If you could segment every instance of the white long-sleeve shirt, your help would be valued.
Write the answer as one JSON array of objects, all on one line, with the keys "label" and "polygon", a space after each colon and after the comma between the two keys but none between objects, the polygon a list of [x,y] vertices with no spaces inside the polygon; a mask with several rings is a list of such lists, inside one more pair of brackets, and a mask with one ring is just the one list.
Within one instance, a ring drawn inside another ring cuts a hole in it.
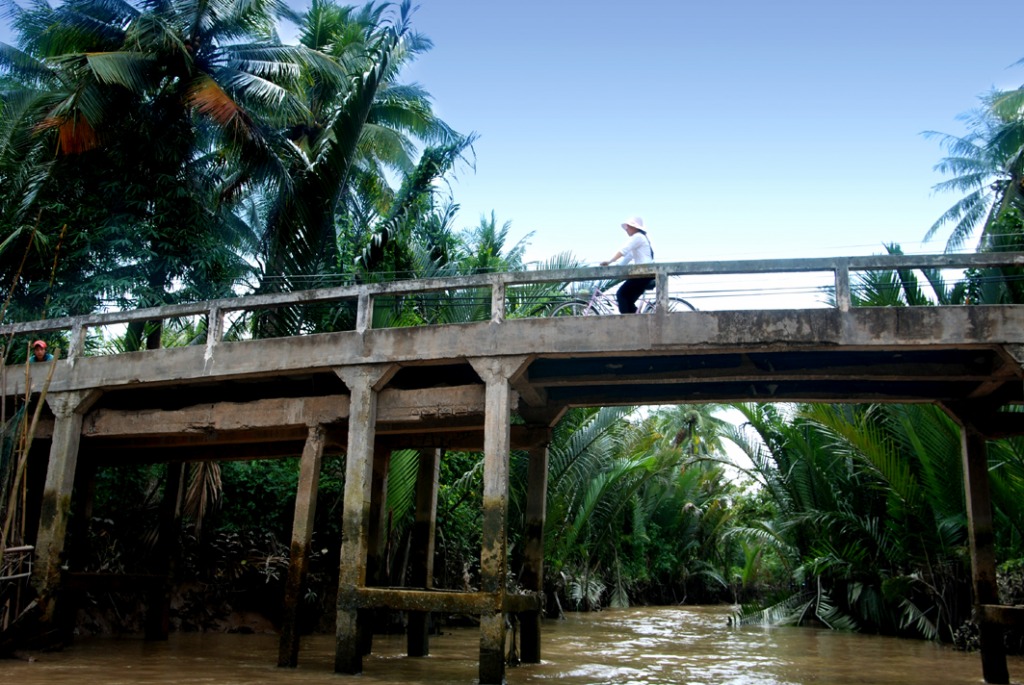
[{"label": "white long-sleeve shirt", "polygon": [[649,241],[645,234],[638,232],[632,235],[619,251],[623,255],[622,264],[636,263],[639,264],[653,262],[653,251]]}]

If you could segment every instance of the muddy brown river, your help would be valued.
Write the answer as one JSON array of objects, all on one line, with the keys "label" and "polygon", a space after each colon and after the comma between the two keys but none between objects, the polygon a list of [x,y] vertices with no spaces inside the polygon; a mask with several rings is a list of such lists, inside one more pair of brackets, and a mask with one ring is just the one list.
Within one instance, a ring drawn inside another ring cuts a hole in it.
[{"label": "muddy brown river", "polygon": [[[727,607],[633,608],[577,615],[543,624],[542,663],[507,669],[508,685],[547,683],[639,685],[677,683],[692,685],[791,685],[820,684],[951,685],[982,683],[980,657],[931,643],[807,628],[726,627]],[[303,638],[298,669],[276,668],[278,642],[276,635],[172,634],[169,642],[148,643],[139,638],[82,638],[63,652],[30,655],[33,661],[14,660],[0,661],[0,683],[15,685],[211,684],[224,685],[324,683],[362,685],[468,685],[476,681],[479,632],[474,629],[445,629],[443,635],[431,637],[431,656],[423,658],[405,657],[405,636],[374,636],[374,653],[364,659],[364,673],[358,677],[333,674],[333,635],[316,635]],[[1009,668],[1013,683],[1024,683],[1024,657],[1010,657]]]}]

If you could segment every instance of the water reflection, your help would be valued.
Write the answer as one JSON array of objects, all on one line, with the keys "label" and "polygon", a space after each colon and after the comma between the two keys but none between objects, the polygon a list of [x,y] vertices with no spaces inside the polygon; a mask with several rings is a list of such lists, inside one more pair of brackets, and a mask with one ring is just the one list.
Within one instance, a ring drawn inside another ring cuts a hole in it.
[{"label": "water reflection", "polygon": [[[809,683],[903,685],[973,685],[981,682],[980,657],[930,643],[802,628],[725,628],[726,607],[690,607],[686,608],[642,608],[580,615],[544,623],[543,664],[508,669],[509,685],[558,681],[567,685],[606,683],[633,685],[684,683],[688,685],[804,685]],[[0,681],[24,685],[89,685],[197,683],[240,685],[274,682],[283,683],[346,682],[350,679],[333,674],[334,636],[322,635],[304,637],[298,669],[277,669],[277,636],[270,635],[173,634],[167,643],[146,643],[141,638],[81,640],[65,652],[34,655],[36,662],[0,661]],[[460,628],[431,638],[431,657],[419,659],[404,657],[405,636],[375,636],[374,654],[364,659],[364,672],[353,684],[465,685],[477,679],[478,631]],[[1024,676],[1024,658],[1010,659],[1010,673],[1018,684]]]}]

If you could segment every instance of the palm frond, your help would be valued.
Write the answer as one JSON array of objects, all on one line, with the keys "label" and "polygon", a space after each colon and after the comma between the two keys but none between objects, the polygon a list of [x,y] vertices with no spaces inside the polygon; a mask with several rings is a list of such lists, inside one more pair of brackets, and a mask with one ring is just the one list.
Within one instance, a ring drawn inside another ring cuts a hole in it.
[{"label": "palm frond", "polygon": [[183,508],[183,514],[192,521],[197,535],[201,533],[203,521],[220,498],[223,486],[222,482],[220,464],[213,461],[204,461],[191,464]]},{"label": "palm frond", "polygon": [[756,604],[745,605],[733,614],[733,624],[738,626],[749,625],[764,625],[768,626],[799,625],[804,621],[808,613],[814,605],[816,598],[813,592],[804,591],[789,596],[767,607],[763,607]]},{"label": "palm frond", "polygon": [[89,67],[100,83],[120,85],[136,93],[144,93],[150,84],[149,74],[156,61],[151,57],[146,55],[121,51],[116,52],[89,53],[85,56]]}]

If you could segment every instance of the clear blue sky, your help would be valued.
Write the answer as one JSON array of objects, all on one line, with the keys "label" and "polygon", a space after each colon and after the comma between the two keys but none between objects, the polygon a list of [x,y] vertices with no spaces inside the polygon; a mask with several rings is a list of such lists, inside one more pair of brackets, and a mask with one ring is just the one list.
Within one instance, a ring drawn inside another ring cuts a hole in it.
[{"label": "clear blue sky", "polygon": [[956,198],[931,192],[942,176],[932,169],[944,154],[937,141],[923,138],[922,131],[963,132],[957,115],[975,107],[981,93],[1024,83],[1024,68],[1011,66],[1024,57],[1020,28],[975,4],[942,0],[871,0],[843,3],[804,0],[707,2],[669,0],[599,3],[557,1],[471,2],[464,0],[422,0],[413,24],[436,44],[407,75],[433,93],[436,111],[460,132],[477,131],[476,172],[464,170],[454,188],[462,226],[474,225],[493,209],[500,223],[511,219],[514,238],[535,231],[527,256],[538,259],[568,249],[589,262],[609,258],[625,237],[617,225],[629,215],[640,214],[649,226],[659,261],[880,254],[883,242],[900,242],[908,252],[942,252],[946,235],[921,245],[926,229]]},{"label": "clear blue sky", "polygon": [[[457,226],[472,227],[493,210],[499,222],[511,221],[513,241],[535,232],[526,256],[532,260],[569,250],[590,263],[609,258],[624,238],[618,223],[634,213],[646,219],[659,261],[878,254],[884,242],[900,242],[907,252],[941,252],[946,235],[922,246],[926,229],[956,197],[932,194],[931,187],[943,177],[932,169],[944,153],[936,141],[921,137],[922,130],[963,131],[956,116],[976,106],[978,96],[993,88],[1024,84],[1024,68],[1012,66],[1024,56],[1019,27],[995,9],[950,0],[869,0],[841,3],[804,0],[708,2],[643,0],[629,2],[421,0],[413,25],[436,43],[405,75],[431,91],[437,112],[460,132],[477,132],[476,170],[462,168],[452,190],[462,207]],[[0,39],[11,40],[6,27],[0,27]]]}]

